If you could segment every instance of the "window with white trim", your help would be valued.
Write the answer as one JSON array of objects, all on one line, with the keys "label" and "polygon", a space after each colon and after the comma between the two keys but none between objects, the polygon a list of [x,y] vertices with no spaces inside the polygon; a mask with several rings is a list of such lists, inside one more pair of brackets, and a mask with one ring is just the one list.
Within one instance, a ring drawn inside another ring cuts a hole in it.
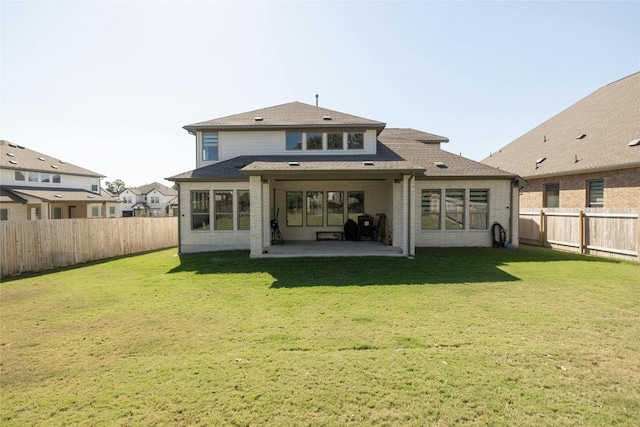
[{"label": "window with white trim", "polygon": [[447,189],[445,192],[445,229],[450,230],[465,229],[465,224],[464,212],[465,210],[465,189]]},{"label": "window with white trim", "polygon": [[439,230],[441,227],[441,195],[442,193],[440,189],[427,189],[422,190],[421,211],[421,230]]},{"label": "window with white trim", "polygon": [[208,132],[206,133],[202,133],[202,161],[219,161],[219,134],[216,132]]},{"label": "window with white trim", "polygon": [[210,230],[210,196],[209,191],[192,191],[191,194],[191,230]]},{"label": "window with white trim", "polygon": [[471,189],[469,193],[469,229],[488,229],[488,212],[489,190],[483,189]]},{"label": "window with white trim", "polygon": [[223,191],[214,191],[214,230],[233,230],[233,192],[225,190]]}]

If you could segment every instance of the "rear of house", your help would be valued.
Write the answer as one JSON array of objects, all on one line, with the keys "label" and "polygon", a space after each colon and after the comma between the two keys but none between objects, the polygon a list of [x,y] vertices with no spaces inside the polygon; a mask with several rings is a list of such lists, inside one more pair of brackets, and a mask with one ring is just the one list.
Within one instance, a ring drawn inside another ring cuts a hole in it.
[{"label": "rear of house", "polygon": [[[250,249],[252,258],[266,256],[272,243],[271,220],[276,220],[287,241],[310,241],[333,236],[344,238],[345,224],[350,220],[356,222],[364,232],[384,244],[395,247],[400,255],[411,256],[419,246],[492,246],[491,225],[497,221],[506,228],[510,240],[517,245],[518,176],[441,150],[439,144],[448,142],[448,138],[412,129],[387,129],[385,123],[298,102],[294,102],[184,126],[196,138],[197,169],[168,178],[179,185],[179,201],[180,253],[229,249]],[[374,225],[371,231],[365,223]]]}]

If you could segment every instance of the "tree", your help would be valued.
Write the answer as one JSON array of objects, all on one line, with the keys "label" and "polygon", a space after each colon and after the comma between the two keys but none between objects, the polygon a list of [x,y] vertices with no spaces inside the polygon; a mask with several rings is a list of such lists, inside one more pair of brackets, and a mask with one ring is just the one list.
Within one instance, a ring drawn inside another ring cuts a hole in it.
[{"label": "tree", "polygon": [[125,184],[122,180],[118,179],[114,180],[116,181],[111,182],[107,181],[105,182],[106,188],[109,192],[115,195],[119,195],[121,193],[126,189],[126,185]]}]

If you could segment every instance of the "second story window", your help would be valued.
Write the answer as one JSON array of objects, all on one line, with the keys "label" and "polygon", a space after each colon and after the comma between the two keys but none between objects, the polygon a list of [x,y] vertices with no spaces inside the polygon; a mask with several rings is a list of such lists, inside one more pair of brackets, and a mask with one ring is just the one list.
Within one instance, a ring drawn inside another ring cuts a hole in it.
[{"label": "second story window", "polygon": [[219,141],[217,131],[212,133],[202,133],[202,161],[219,161]]},{"label": "second story window", "polygon": [[347,147],[349,150],[364,149],[364,134],[362,133],[348,133],[347,137],[347,141],[348,141]]},{"label": "second story window", "polygon": [[94,192],[98,192],[99,190],[99,179],[97,178],[92,178],[91,181],[91,191]]},{"label": "second story window", "polygon": [[302,150],[302,133],[293,133],[287,132],[286,137],[286,150],[290,151],[291,150]]}]

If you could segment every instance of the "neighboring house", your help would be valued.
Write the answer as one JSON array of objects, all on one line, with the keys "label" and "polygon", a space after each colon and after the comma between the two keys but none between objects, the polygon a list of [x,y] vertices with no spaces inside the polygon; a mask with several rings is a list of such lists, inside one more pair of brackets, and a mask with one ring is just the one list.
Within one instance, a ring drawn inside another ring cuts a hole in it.
[{"label": "neighboring house", "polygon": [[0,220],[27,220],[105,217],[116,217],[119,213],[119,202],[101,189],[100,182],[102,175],[4,140],[0,140],[1,157],[0,168]]},{"label": "neighboring house", "polygon": [[121,211],[123,217],[141,216],[177,216],[177,191],[159,183],[155,182],[138,187],[127,188],[118,196],[121,202]]},{"label": "neighboring house", "polygon": [[179,249],[180,253],[229,249],[249,249],[251,257],[263,257],[271,244],[271,220],[276,218],[286,241],[316,241],[319,232],[342,232],[348,219],[354,220],[369,235],[368,223],[381,224],[376,232],[385,234],[382,239],[407,257],[413,255],[417,246],[492,246],[492,223],[499,222],[506,228],[513,244],[517,244],[517,223],[519,176],[440,150],[440,144],[447,142],[447,138],[411,129],[386,129],[384,123],[298,102],[285,104],[184,126],[196,139],[196,169],[166,179],[179,184]]},{"label": "neighboring house", "polygon": [[604,86],[533,129],[484,160],[484,164],[517,174],[524,178],[527,182],[520,195],[520,208],[558,207],[563,208],[598,207],[613,208],[640,208],[640,72],[627,77]]}]

